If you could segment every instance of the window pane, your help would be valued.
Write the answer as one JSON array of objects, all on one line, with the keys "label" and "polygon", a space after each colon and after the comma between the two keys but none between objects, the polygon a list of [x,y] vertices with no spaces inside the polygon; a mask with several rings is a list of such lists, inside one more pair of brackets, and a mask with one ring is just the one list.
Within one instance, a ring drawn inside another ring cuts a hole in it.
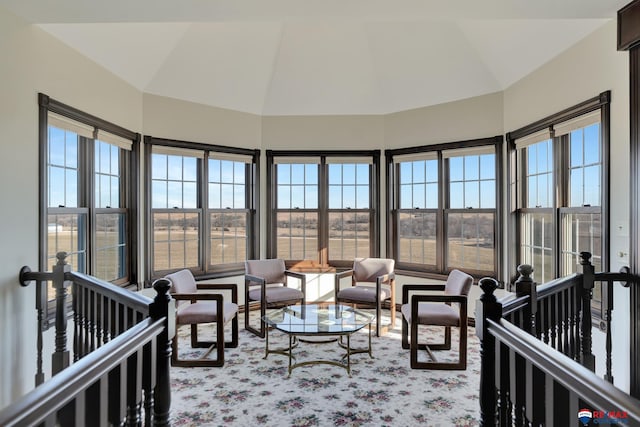
[{"label": "window pane", "polygon": [[413,186],[409,184],[410,185],[400,185],[400,209],[409,209],[413,207],[413,200],[412,196],[413,192]]},{"label": "window pane", "polygon": [[428,209],[438,209],[438,184],[427,184],[426,189],[426,198],[425,207]]},{"label": "window pane", "polygon": [[464,166],[465,170],[464,174],[464,178],[466,181],[473,180],[479,180],[479,156],[464,156]]},{"label": "window pane", "polygon": [[100,214],[96,215],[96,269],[94,276],[107,281],[117,280],[126,276],[126,233],[125,214]]},{"label": "window pane", "polygon": [[564,213],[561,217],[562,224],[566,237],[561,243],[561,253],[562,257],[561,274],[563,276],[579,271],[580,252],[590,252],[593,256],[591,263],[601,265],[602,255],[602,242],[601,213]]},{"label": "window pane", "polygon": [[198,207],[197,198],[197,186],[195,182],[185,182],[183,186],[183,208],[191,209]]},{"label": "window pane", "polygon": [[67,252],[68,255],[67,262],[72,265],[73,270],[83,273],[88,273],[87,256],[87,215],[82,213],[70,213],[68,214],[49,214],[47,217],[47,256],[49,266],[55,265],[57,261],[55,256],[59,252]]},{"label": "window pane", "polygon": [[599,139],[600,125],[601,124],[597,123],[584,128],[584,158],[585,164],[592,164],[600,162],[600,146]]},{"label": "window pane", "polygon": [[329,209],[342,209],[342,187],[337,185],[329,185]]},{"label": "window pane", "polygon": [[317,213],[301,212],[281,212],[277,214],[277,258],[293,260],[318,260],[318,240],[317,230],[318,220]]},{"label": "window pane", "polygon": [[449,159],[449,176],[451,181],[461,181],[464,179],[463,172],[463,157],[454,157]]},{"label": "window pane", "polygon": [[583,153],[583,143],[582,139],[583,133],[581,129],[571,132],[570,143],[570,166],[573,167],[579,166],[584,164]]},{"label": "window pane", "polygon": [[343,184],[350,185],[352,185],[356,183],[356,179],[355,166],[354,164],[343,164],[342,167],[343,180]]},{"label": "window pane", "polygon": [[356,257],[367,257],[370,253],[370,241],[369,236],[370,222],[368,213],[337,212],[339,213],[329,213],[329,260],[341,260],[352,259]]},{"label": "window pane", "polygon": [[453,209],[460,209],[464,208],[464,194],[463,183],[459,182],[455,183],[451,183],[450,186],[449,199],[450,197],[449,203],[449,207]]},{"label": "window pane", "polygon": [[409,162],[403,162],[399,164],[400,172],[400,176],[399,178],[401,183],[403,184],[407,183],[411,183],[413,179],[412,176],[413,163]]},{"label": "window pane", "polygon": [[278,197],[277,206],[280,209],[289,209],[292,207],[291,204],[290,187],[285,185],[278,185],[277,190],[277,199]]},{"label": "window pane", "polygon": [[494,271],[495,255],[495,224],[494,213],[448,213],[447,218],[447,267],[489,272]]},{"label": "window pane", "polygon": [[361,209],[369,209],[369,186],[358,186],[356,189],[356,208]]},{"label": "window pane", "polygon": [[188,268],[199,267],[199,213],[192,213],[177,212],[167,214],[153,213],[153,220],[154,237],[153,248],[153,270],[156,271],[169,269]]},{"label": "window pane", "polygon": [[292,183],[291,182],[291,165],[287,164],[278,164],[277,167],[277,180],[278,184],[283,185]]},{"label": "window pane", "polygon": [[480,156],[480,179],[495,179],[495,154],[485,155]]},{"label": "window pane", "polygon": [[180,181],[183,179],[183,157],[179,156],[169,155],[167,158],[168,168],[167,172],[169,180],[173,180]]},{"label": "window pane", "polygon": [[51,207],[65,206],[65,170],[60,167],[49,167],[48,186],[49,188],[48,201],[49,199],[48,206]]},{"label": "window pane", "polygon": [[305,176],[305,165],[303,164],[292,164],[291,167],[291,183],[294,184],[304,184]]},{"label": "window pane", "polygon": [[208,187],[209,191],[208,198],[209,208],[216,209],[221,208],[221,185],[219,184],[209,183]]},{"label": "window pane", "polygon": [[592,206],[601,206],[600,187],[600,165],[595,166],[589,166],[584,169],[584,204]]},{"label": "window pane", "polygon": [[168,208],[168,190],[166,181],[152,181],[152,208]]},{"label": "window pane", "polygon": [[553,216],[551,213],[527,213],[521,215],[521,245],[520,249],[521,263],[530,265],[534,268],[533,278],[538,283],[546,283],[554,278],[553,255],[553,237],[554,233]]},{"label": "window pane", "polygon": [[413,172],[412,181],[415,182],[425,182],[426,176],[425,166],[426,167],[425,161],[414,161],[416,162],[412,162],[413,168]]},{"label": "window pane", "polygon": [[496,198],[495,181],[480,181],[480,201],[479,208],[496,208]]},{"label": "window pane", "polygon": [[304,206],[308,209],[318,209],[318,199],[317,186],[307,185],[305,188],[305,201]]},{"label": "window pane", "polygon": [[474,181],[472,182],[465,182],[464,189],[464,207],[467,208],[471,207],[472,208],[480,208],[479,191],[479,181]]},{"label": "window pane", "polygon": [[167,180],[167,156],[159,154],[152,154],[151,158],[152,166],[151,165],[152,171],[152,180]]},{"label": "window pane", "polygon": [[570,207],[578,207],[583,205],[583,192],[584,188],[583,181],[583,170],[580,168],[571,170],[570,177],[570,184],[569,188],[570,198]]},{"label": "window pane", "polygon": [[399,215],[398,228],[399,262],[403,262],[420,264],[424,264],[432,266],[436,266],[436,236],[437,236],[436,223],[437,214],[434,212],[403,213]]},{"label": "window pane", "polygon": [[413,203],[412,208],[420,208],[424,209],[426,207],[425,194],[426,188],[425,184],[413,184]]},{"label": "window pane", "polygon": [[211,247],[211,254],[210,265],[243,262],[247,257],[246,251],[247,245],[247,236],[246,231],[248,218],[246,213],[236,212],[226,212],[222,213],[212,213],[210,216],[211,227],[210,231]]},{"label": "window pane", "polygon": [[369,185],[369,168],[370,168],[368,164],[357,164],[356,173],[356,180],[357,184],[362,185]]}]

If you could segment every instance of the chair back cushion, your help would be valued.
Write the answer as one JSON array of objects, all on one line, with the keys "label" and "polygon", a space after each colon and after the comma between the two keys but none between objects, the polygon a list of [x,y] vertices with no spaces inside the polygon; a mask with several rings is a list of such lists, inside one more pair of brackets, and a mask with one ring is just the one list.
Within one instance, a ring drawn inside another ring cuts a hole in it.
[{"label": "chair back cushion", "polygon": [[463,295],[467,296],[473,283],[473,278],[468,274],[454,268],[450,273],[447,280],[444,291],[445,295]]},{"label": "chair back cushion", "polygon": [[184,269],[171,274],[164,276],[172,282],[171,293],[185,294],[196,293],[197,291],[197,287],[195,279],[193,275],[190,270]]},{"label": "chair back cushion", "polygon": [[285,267],[284,259],[267,259],[265,260],[245,260],[245,268],[246,274],[264,278],[267,284],[274,283],[286,284]]},{"label": "chair back cushion", "polygon": [[353,271],[353,277],[355,282],[375,282],[378,276],[393,273],[395,261],[394,259],[374,258],[357,258],[354,260]]}]

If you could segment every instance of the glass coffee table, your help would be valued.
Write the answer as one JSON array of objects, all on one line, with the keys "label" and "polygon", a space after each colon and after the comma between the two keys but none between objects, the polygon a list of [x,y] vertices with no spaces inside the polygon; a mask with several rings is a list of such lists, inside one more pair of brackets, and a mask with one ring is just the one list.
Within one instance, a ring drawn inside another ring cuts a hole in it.
[{"label": "glass coffee table", "polygon": [[[306,365],[321,364],[328,364],[345,368],[351,378],[351,369],[350,359],[351,355],[359,353],[367,353],[372,359],[371,342],[371,325],[376,316],[344,305],[334,305],[322,306],[313,304],[290,306],[269,312],[263,318],[267,326],[266,330],[265,359],[272,353],[288,356],[289,360],[288,373],[290,377],[293,369]],[[302,341],[317,344],[337,342],[346,350],[346,354],[342,357],[342,362],[331,360],[313,360],[294,362],[293,349],[298,345],[298,341]],[[272,327],[288,335],[289,341],[288,348],[270,349],[269,344],[269,331]],[[351,349],[351,335],[365,327],[368,327],[368,348]],[[298,337],[305,337],[304,341]]]}]

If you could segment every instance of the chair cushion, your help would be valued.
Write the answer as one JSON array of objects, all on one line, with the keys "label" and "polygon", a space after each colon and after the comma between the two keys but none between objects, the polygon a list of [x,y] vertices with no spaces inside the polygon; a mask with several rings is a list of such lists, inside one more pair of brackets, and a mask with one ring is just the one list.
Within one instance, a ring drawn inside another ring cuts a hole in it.
[{"label": "chair cushion", "polygon": [[184,294],[197,293],[197,287],[195,279],[193,275],[190,270],[184,269],[171,274],[164,276],[171,281],[172,285],[170,292],[173,293]]},{"label": "chair cushion", "polygon": [[[270,286],[265,289],[267,303],[275,303],[285,301],[290,301],[300,299],[301,301],[304,297],[303,292],[297,289],[291,288],[284,286]],[[261,291],[259,287],[254,287],[248,294],[250,300],[256,301],[260,301],[261,297]]]},{"label": "chair cushion", "polygon": [[473,283],[473,277],[459,270],[455,269],[449,273],[445,287],[444,294],[447,295],[468,295],[471,287]]},{"label": "chair cushion", "polygon": [[280,259],[267,259],[263,260],[245,260],[245,272],[248,274],[259,277],[264,278],[267,284],[274,283],[286,283],[285,268],[284,260]]},{"label": "chair cushion", "polygon": [[[198,301],[198,302],[186,305],[177,312],[176,319],[178,324],[188,324],[207,323],[218,322],[218,316],[216,302],[214,301]],[[223,321],[225,324],[236,316],[238,309],[237,304],[225,302],[223,305]]]},{"label": "chair cushion", "polygon": [[376,282],[377,277],[387,274],[392,273],[394,270],[395,259],[373,258],[357,258],[354,260],[353,271],[353,277],[356,282]]},{"label": "chair cushion", "polygon": [[[459,326],[459,314],[458,310],[444,303],[418,303],[418,316],[417,323],[424,325],[449,326]],[[401,308],[401,312],[409,324],[411,324],[411,304],[404,304]]]},{"label": "chair cushion", "polygon": [[[376,303],[376,288],[373,286],[350,286],[339,291],[337,298],[339,300],[353,300],[366,302],[374,304]],[[389,289],[385,287],[381,287],[380,294],[380,300],[383,301],[391,297],[391,293]]]}]

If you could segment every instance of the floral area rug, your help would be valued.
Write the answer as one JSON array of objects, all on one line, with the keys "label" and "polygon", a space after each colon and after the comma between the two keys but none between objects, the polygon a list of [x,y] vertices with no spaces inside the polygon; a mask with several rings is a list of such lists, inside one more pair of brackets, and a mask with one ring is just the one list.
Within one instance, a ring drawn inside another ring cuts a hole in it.
[{"label": "floral area rug", "polygon": [[[468,331],[468,365],[466,371],[412,370],[409,365],[409,351],[401,348],[400,317],[396,322],[396,327],[385,336],[372,338],[373,360],[366,354],[351,355],[351,378],[342,367],[323,364],[298,367],[288,377],[288,357],[278,354],[271,354],[265,359],[265,340],[245,331],[243,327],[243,314],[239,314],[240,331],[238,348],[225,350],[225,366],[218,368],[171,368],[172,398],[172,423],[176,426],[276,426],[280,427],[347,426],[353,427],[366,426],[479,426],[479,342],[472,327]],[[345,351],[336,342],[319,344],[301,342],[293,351],[298,362],[321,359],[340,361]],[[178,333],[181,357],[191,357],[201,351],[189,348],[189,327],[181,327]],[[285,346],[289,338],[280,331],[270,331],[270,347]],[[458,346],[458,336],[454,329],[452,340],[452,352],[436,351],[439,361],[451,358]],[[367,345],[367,331],[354,334],[351,340],[352,347],[362,347]],[[207,339],[214,334],[214,327],[204,324],[200,329],[201,338]],[[441,333],[436,329],[427,329],[420,335],[437,340]],[[420,360],[429,360],[425,352],[420,352]]]}]

